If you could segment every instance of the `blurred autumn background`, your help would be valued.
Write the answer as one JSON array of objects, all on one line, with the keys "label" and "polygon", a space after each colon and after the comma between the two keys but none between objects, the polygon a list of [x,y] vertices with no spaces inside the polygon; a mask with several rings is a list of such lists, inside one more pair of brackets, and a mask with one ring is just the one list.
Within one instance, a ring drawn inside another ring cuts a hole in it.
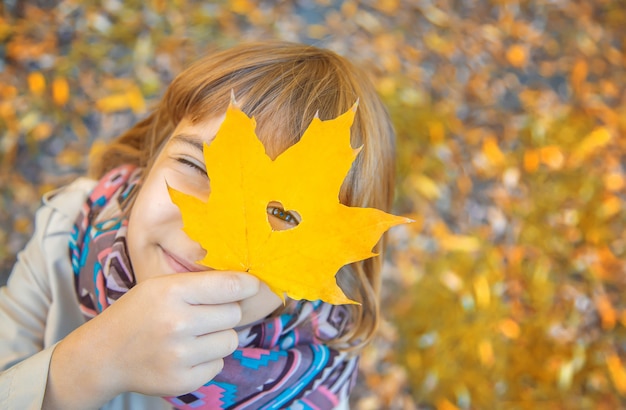
[{"label": "blurred autumn background", "polygon": [[554,0],[532,1],[484,0],[368,0],[232,1],[150,0],[146,1],[2,0],[0,7],[0,274],[4,282],[18,253],[33,230],[33,215],[44,192],[68,182],[84,171],[89,152],[146,114],[174,75],[201,53],[247,40],[275,38],[305,42],[333,49],[371,71],[393,117],[398,133],[398,183],[396,212],[414,217],[417,223],[392,230],[384,274],[383,319],[378,337],[363,353],[360,378],[352,399],[353,409],[626,409],[626,271],[625,170],[626,140],[626,3],[622,0]]}]

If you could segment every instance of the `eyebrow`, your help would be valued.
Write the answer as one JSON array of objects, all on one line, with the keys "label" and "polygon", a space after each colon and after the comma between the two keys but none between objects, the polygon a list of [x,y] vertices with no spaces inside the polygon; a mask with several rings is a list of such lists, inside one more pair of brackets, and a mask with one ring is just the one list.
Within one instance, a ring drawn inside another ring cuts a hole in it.
[{"label": "eyebrow", "polygon": [[202,152],[204,143],[199,136],[192,134],[187,134],[181,133],[183,134],[177,134],[172,137],[172,142],[186,144],[191,146]]}]

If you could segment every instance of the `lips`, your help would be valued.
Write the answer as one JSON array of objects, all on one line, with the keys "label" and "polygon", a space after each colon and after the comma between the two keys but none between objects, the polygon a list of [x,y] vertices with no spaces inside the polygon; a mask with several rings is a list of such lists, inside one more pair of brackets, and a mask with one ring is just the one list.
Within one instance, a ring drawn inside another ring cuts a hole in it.
[{"label": "lips", "polygon": [[175,254],[171,253],[165,249],[161,247],[161,251],[162,250],[167,263],[176,273],[193,272],[197,272],[211,270],[208,268],[191,262]]}]

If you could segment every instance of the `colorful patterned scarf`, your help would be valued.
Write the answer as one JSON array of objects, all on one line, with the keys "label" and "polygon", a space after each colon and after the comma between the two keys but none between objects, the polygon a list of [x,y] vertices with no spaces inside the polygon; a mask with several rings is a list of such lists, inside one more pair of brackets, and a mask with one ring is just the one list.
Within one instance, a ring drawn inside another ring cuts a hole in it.
[{"label": "colorful patterned scarf", "polygon": [[[239,330],[239,348],[231,355],[225,358],[222,372],[196,391],[176,397],[165,398],[177,409],[332,409],[347,397],[356,380],[357,358],[330,348],[322,342],[342,335],[349,323],[348,310],[343,306],[334,306],[321,302],[293,301],[281,316],[271,317]],[[100,313],[132,287],[135,281],[126,247],[127,219],[122,211],[122,205],[140,181],[140,170],[130,166],[123,166],[113,170],[98,182],[81,210],[70,239],[70,254],[75,277],[76,289],[81,309],[87,320]]]}]

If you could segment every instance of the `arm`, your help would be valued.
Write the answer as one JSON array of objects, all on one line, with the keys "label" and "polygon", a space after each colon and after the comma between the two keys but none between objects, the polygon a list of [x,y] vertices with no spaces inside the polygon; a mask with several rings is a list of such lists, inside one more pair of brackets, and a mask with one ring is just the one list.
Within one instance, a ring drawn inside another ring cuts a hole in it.
[{"label": "arm", "polygon": [[55,343],[67,334],[74,327],[82,323],[82,318],[76,308],[72,309],[73,294],[71,269],[67,260],[67,236],[72,222],[69,213],[59,211],[65,199],[78,199],[78,205],[85,194],[75,187],[71,188],[52,203],[47,203],[37,212],[35,224],[36,229],[30,241],[19,255],[6,287],[0,288],[0,408],[37,408],[41,406],[45,388],[50,358]]}]

